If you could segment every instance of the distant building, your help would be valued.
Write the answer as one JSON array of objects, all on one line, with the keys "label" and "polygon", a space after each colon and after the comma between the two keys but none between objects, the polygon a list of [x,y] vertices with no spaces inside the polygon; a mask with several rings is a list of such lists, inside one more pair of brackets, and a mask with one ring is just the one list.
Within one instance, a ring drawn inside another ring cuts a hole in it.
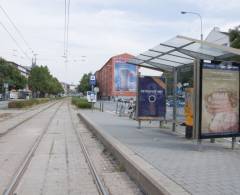
[{"label": "distant building", "polygon": [[70,85],[64,82],[61,82],[62,87],[64,91],[64,94],[68,94],[70,90]]},{"label": "distant building", "polygon": [[220,31],[220,28],[216,27],[214,27],[212,31],[208,34],[205,40],[209,42],[210,42],[221,45],[226,46],[228,46],[229,48],[230,44],[229,38],[229,34],[228,32],[224,32]]},{"label": "distant building", "polygon": [[21,75],[26,76],[24,77],[28,78],[29,74],[31,70],[31,69],[30,65],[29,67],[27,66],[23,66],[14,62],[8,61],[9,64],[15,67],[20,71]]},{"label": "distant building", "polygon": [[129,54],[125,53],[115,56],[111,57],[101,68],[101,69],[96,72],[96,76],[97,84],[99,88],[99,95],[101,98],[110,99],[116,97],[132,97],[136,96],[137,75],[138,67],[134,65],[128,64],[126,63],[129,59],[135,57]]}]

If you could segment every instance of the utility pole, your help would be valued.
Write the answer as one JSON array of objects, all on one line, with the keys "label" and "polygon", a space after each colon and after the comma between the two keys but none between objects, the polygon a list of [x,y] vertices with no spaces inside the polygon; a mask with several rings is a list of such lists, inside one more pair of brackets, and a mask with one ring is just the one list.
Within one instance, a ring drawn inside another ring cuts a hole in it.
[{"label": "utility pole", "polygon": [[34,57],[32,59],[32,67],[36,66],[37,64],[36,65],[37,57],[35,57],[39,54],[34,53],[36,54],[33,54]]}]

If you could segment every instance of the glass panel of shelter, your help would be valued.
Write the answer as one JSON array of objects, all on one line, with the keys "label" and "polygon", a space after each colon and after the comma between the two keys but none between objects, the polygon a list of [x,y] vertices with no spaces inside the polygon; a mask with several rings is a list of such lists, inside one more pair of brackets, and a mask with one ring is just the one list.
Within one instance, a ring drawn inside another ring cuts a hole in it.
[{"label": "glass panel of shelter", "polygon": [[192,41],[181,38],[175,37],[163,43],[165,45],[167,45],[172,46],[176,48],[181,47],[185,45],[191,44],[192,42]]}]

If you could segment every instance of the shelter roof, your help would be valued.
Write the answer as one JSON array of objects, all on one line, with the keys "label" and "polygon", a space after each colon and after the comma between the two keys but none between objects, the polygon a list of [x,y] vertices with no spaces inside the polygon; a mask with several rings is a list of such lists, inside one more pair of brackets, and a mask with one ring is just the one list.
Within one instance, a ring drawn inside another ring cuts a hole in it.
[{"label": "shelter roof", "polygon": [[236,56],[240,55],[240,50],[233,48],[216,44],[187,37],[179,35],[175,37],[148,50],[129,60],[128,63],[129,63],[153,69],[157,69],[163,71],[171,71],[175,68],[184,65],[193,64],[195,59],[214,60],[223,60],[229,57]]}]

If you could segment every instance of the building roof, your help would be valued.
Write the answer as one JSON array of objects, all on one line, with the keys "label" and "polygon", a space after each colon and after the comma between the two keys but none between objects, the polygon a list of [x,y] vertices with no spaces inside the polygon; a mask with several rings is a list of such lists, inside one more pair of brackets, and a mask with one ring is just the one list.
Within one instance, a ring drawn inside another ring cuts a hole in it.
[{"label": "building roof", "polygon": [[222,60],[228,57],[240,55],[240,50],[233,48],[220,45],[187,37],[179,35],[171,39],[152,48],[128,61],[129,63],[137,65],[148,68],[155,69],[163,71],[173,71],[176,67],[185,65],[189,64],[193,64],[195,59],[216,60]]},{"label": "building roof", "polygon": [[122,57],[120,56],[126,55],[133,58],[134,56],[128,53],[124,53],[117,55],[113,56],[107,60],[107,62],[98,70],[96,72],[100,71],[103,67],[109,63],[113,58]]}]

